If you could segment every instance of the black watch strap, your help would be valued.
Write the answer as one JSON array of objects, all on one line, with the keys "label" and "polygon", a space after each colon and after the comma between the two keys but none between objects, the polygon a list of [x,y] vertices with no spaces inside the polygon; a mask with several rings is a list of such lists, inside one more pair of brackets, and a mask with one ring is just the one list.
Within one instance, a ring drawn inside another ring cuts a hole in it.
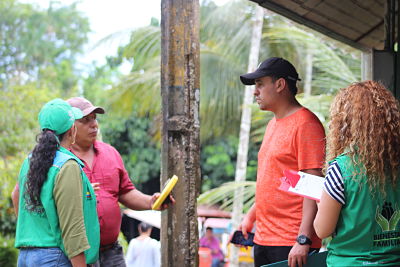
[{"label": "black watch strap", "polygon": [[301,245],[311,245],[312,243],[311,239],[304,235],[300,235],[298,236],[296,241]]}]

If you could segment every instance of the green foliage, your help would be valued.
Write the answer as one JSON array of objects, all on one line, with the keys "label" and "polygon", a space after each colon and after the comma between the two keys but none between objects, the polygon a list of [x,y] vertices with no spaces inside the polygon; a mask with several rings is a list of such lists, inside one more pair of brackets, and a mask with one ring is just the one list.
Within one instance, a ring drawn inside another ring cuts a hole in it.
[{"label": "green foliage", "polygon": [[25,153],[19,153],[18,155],[12,156],[8,156],[0,160],[0,181],[1,185],[0,190],[0,234],[6,235],[10,235],[15,232],[16,222],[16,218],[12,204],[11,199],[11,193],[18,180],[18,176],[19,170],[23,160],[26,155]]},{"label": "green foliage", "polygon": [[17,181],[19,170],[23,160],[35,145],[35,137],[39,132],[37,117],[40,109],[45,102],[56,97],[68,97],[72,94],[76,94],[79,77],[76,72],[75,59],[87,40],[87,34],[89,30],[88,20],[76,9],[76,5],[64,6],[60,3],[53,3],[46,11],[30,4],[22,4],[15,0],[5,0],[0,2],[0,104],[0,164],[0,233],[6,237],[0,239],[0,266],[11,266],[15,249],[7,250],[5,246],[13,246],[12,242],[5,245],[4,240],[15,233],[16,220],[11,201],[11,193]]},{"label": "green foliage", "polygon": [[[160,171],[160,148],[158,143],[154,141],[151,125],[151,121],[147,118],[136,117],[133,113],[129,119],[117,115],[106,117],[99,116],[104,141],[109,143],[115,147],[122,155],[126,168],[135,186],[142,190],[143,184],[153,179],[159,179]],[[230,136],[215,141],[208,144],[204,144],[201,153],[201,171],[203,180],[202,189],[203,192],[227,182],[234,180],[238,141],[238,137]],[[251,144],[249,150],[247,174],[247,180],[256,180],[257,161],[258,145]]]},{"label": "green foliage", "polygon": [[[312,92],[315,94],[330,94],[334,93],[340,88],[344,87],[353,82],[361,80],[361,68],[360,51],[342,44],[336,41],[329,39],[321,34],[315,32],[300,25],[287,23],[287,21],[281,17],[276,15],[270,15],[276,23],[272,24],[266,24],[263,35],[263,42],[268,43],[271,48],[276,47],[280,50],[278,54],[290,60],[298,69],[300,77],[305,77],[305,66],[306,62],[304,57],[308,53],[312,54],[313,75],[312,80]],[[303,85],[303,81],[297,84],[301,92]]]},{"label": "green foliage", "polygon": [[[203,180],[202,192],[234,179],[237,148],[237,138],[239,126],[244,87],[238,79],[247,69],[253,10],[255,6],[247,1],[231,1],[223,6],[217,6],[211,1],[202,1],[200,22],[200,62],[201,74],[200,107],[202,152],[201,153],[201,165]],[[300,102],[317,114],[323,124],[327,122],[331,94],[346,83],[359,78],[359,54],[348,48],[295,25],[281,16],[268,13],[264,18],[263,39],[261,45],[260,60],[272,56],[281,56],[287,58],[298,66],[300,74],[304,74],[304,55],[307,48],[314,50],[314,71],[312,92],[319,95],[304,99],[299,95]],[[137,116],[151,118],[152,125],[148,129],[159,129],[158,124],[153,124],[160,115],[161,106],[160,83],[161,31],[157,22],[148,26],[136,29],[131,34],[130,43],[121,49],[118,54],[133,64],[131,73],[123,77],[113,86],[107,99],[111,105],[111,112],[120,114],[124,118],[131,116],[132,111],[137,112]],[[261,112],[257,105],[253,105],[251,137],[247,175],[247,179],[255,179],[259,144],[263,137],[266,124],[274,115],[270,112]],[[127,160],[137,161],[137,157],[126,157]],[[303,84],[299,83],[301,93]]]},{"label": "green foliage", "polygon": [[[0,30],[1,34],[0,41],[0,82],[5,89],[9,83],[15,84],[19,84],[34,80],[41,82],[37,77],[49,75],[55,78],[47,80],[47,83],[56,80],[52,87],[69,90],[75,86],[77,81],[74,72],[75,57],[81,51],[83,46],[87,41],[87,34],[90,30],[88,20],[77,9],[75,4],[68,6],[61,5],[61,2],[52,2],[50,6],[46,11],[30,4],[24,4],[20,3],[16,0],[5,0],[0,2]],[[56,73],[54,75],[48,74],[47,71]],[[45,73],[42,72],[47,69]]]},{"label": "green foliage", "polygon": [[0,188],[0,232],[4,234],[10,234],[15,232],[15,218],[10,197],[12,190],[17,182],[18,173],[23,160],[35,144],[35,137],[39,130],[37,115],[43,104],[56,96],[57,90],[39,89],[32,84],[17,86],[12,86],[6,90],[0,91],[0,113],[4,115],[0,117],[0,183],[2,186]]},{"label": "green foliage", "polygon": [[[200,95],[201,141],[203,143],[229,135],[238,135],[244,87],[240,82],[239,75],[245,73],[247,68],[252,19],[252,14],[255,6],[247,1],[231,1],[223,6],[217,6],[211,1],[203,1],[201,6],[200,41],[200,58],[201,86]],[[302,77],[304,77],[305,67],[304,55],[308,49],[314,51],[312,91],[316,94],[331,94],[348,83],[358,80],[360,76],[360,53],[343,45],[306,30],[290,22],[283,17],[275,14],[268,13],[264,18],[263,38],[260,49],[260,60],[273,56],[281,56],[287,58],[297,66]],[[132,73],[122,78],[112,89],[113,93],[109,100],[112,104],[113,109],[127,116],[135,108],[140,116],[144,114],[152,116],[160,115],[161,102],[159,89],[160,85],[160,62],[161,46],[160,29],[158,25],[153,23],[152,25],[137,29],[132,32],[130,42],[124,49],[123,56],[133,63]],[[256,131],[263,131],[265,124],[260,124],[261,128],[251,127]],[[301,93],[303,84],[299,82],[299,88]]]},{"label": "green foliage", "polygon": [[18,249],[14,248],[14,239],[0,235],[0,266],[5,267],[13,267],[17,266],[18,253]]},{"label": "green foliage", "polygon": [[301,93],[297,98],[300,103],[305,107],[312,111],[319,119],[324,126],[326,131],[328,128],[328,124],[330,113],[330,107],[334,96],[330,94],[323,94],[315,95],[308,97],[304,97]]},{"label": "green foliage", "polygon": [[[229,136],[226,138],[222,138],[211,143],[203,145],[201,152],[201,160],[202,188],[203,193],[224,183],[234,180],[235,175],[236,161],[238,146],[238,138],[234,136]],[[249,150],[247,172],[246,174],[247,180],[255,180],[256,178],[258,148],[254,145],[250,144]]]},{"label": "green foliage", "polygon": [[200,38],[201,45],[200,58],[201,88],[200,92],[201,96],[201,100],[200,104],[202,123],[201,137],[203,141],[228,135],[239,135],[239,129],[244,88],[240,81],[239,76],[246,72],[248,63],[251,36],[252,20],[251,20],[255,5],[248,1],[231,1],[223,6],[217,7],[211,1],[203,4],[201,8],[201,15]]},{"label": "green foliage", "polygon": [[[83,87],[84,97],[92,101],[97,105],[101,105],[106,106],[110,95],[107,89],[110,89],[114,79],[118,74],[116,70],[112,67],[108,64],[99,67],[95,66],[94,68],[89,74],[83,81]],[[114,62],[110,63],[114,65]]]},{"label": "green foliage", "polygon": [[220,208],[228,211],[232,211],[234,198],[236,197],[235,192],[239,188],[243,189],[243,213],[246,213],[254,203],[255,199],[255,195],[256,181],[248,181],[246,182],[231,182],[225,183],[220,186],[202,193],[198,198],[198,204],[205,204],[210,205],[219,204]]},{"label": "green foliage", "polygon": [[237,138],[230,138],[224,139],[209,145],[203,147],[201,153],[201,161],[202,187],[203,192],[207,191],[216,186],[218,186],[227,181],[231,181],[234,176],[235,172],[235,160],[237,152]]},{"label": "green foliage", "polygon": [[114,85],[109,99],[112,104],[111,107],[113,111],[128,117],[134,109],[140,117],[150,115],[155,116],[160,113],[161,107],[160,92],[158,91],[160,87],[160,50],[161,46],[160,33],[160,26],[148,26],[135,30],[131,35],[131,42],[122,49],[122,54],[125,59],[134,64],[130,74],[123,77]]},{"label": "green foliage", "polygon": [[[201,7],[201,27],[200,31],[201,41],[201,65],[200,116],[202,121],[201,134],[201,141],[206,142],[210,139],[231,134],[238,134],[238,126],[240,122],[240,115],[243,87],[237,77],[245,70],[248,56],[248,44],[251,10],[255,6],[243,1],[233,1],[229,9],[221,8],[216,9],[212,2]],[[112,104],[112,108],[122,114],[129,115],[134,106],[139,115],[146,114],[153,116],[159,115],[161,107],[160,82],[160,58],[161,48],[160,27],[153,23],[152,25],[137,29],[132,32],[130,42],[124,49],[124,57],[134,64],[131,73],[122,79],[112,88],[113,93],[109,100]],[[208,114],[215,114],[215,116],[208,116]],[[228,35],[230,41],[226,42]]]},{"label": "green foliage", "polygon": [[126,255],[128,248],[129,244],[124,236],[124,235],[121,231],[118,236],[118,241],[121,246],[123,250],[124,255]]},{"label": "green foliage", "polygon": [[127,170],[130,175],[132,182],[141,190],[141,184],[151,179],[159,179],[160,175],[160,149],[154,142],[152,138],[149,118],[143,118],[137,117],[134,113],[128,118],[123,118],[115,116],[107,118],[107,120],[100,122],[102,123],[103,135],[104,141],[109,143],[115,147],[121,154]]},{"label": "green foliage", "polygon": [[67,98],[71,95],[77,95],[78,89],[78,85],[79,77],[75,73],[73,62],[69,60],[62,60],[58,65],[48,66],[40,70],[39,73],[40,78],[37,82],[38,86],[41,87],[52,88],[56,88],[60,90],[63,98]]},{"label": "green foliage", "polygon": [[2,115],[0,118],[0,156],[4,158],[8,156],[12,156],[22,151],[27,152],[33,147],[35,136],[39,131],[37,116],[38,113],[43,104],[57,95],[57,90],[40,89],[35,87],[33,83],[19,86],[13,86],[6,90],[0,91],[0,99],[3,99],[0,103],[0,111]]}]

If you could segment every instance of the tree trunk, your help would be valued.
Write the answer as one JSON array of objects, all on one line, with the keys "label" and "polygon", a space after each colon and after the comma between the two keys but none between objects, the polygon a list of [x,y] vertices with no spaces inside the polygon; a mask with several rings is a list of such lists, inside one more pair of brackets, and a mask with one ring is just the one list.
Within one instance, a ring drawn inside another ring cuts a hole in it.
[{"label": "tree trunk", "polygon": [[200,183],[199,152],[199,132],[200,128],[199,117],[200,80],[199,73],[199,5],[198,0],[162,0],[161,7],[162,52],[161,63],[161,88],[163,121],[162,128],[162,145],[161,184],[174,174],[178,176],[179,180],[173,192],[177,204],[162,212],[161,238],[162,256],[162,267],[171,267],[198,266],[198,230],[196,204]]},{"label": "tree trunk", "polygon": [[[246,173],[248,152],[248,148],[251,125],[251,105],[253,102],[253,96],[254,86],[246,86],[243,102],[240,129],[240,133],[236,167],[235,178],[235,182],[242,182],[246,180]],[[264,8],[257,6],[255,10],[254,23],[253,27],[249,57],[248,72],[253,72],[257,67],[258,62],[261,38],[262,38],[262,31],[264,12]],[[243,188],[241,187],[235,190],[235,196],[233,206],[232,225],[233,229],[237,229],[241,221],[243,206]],[[231,245],[230,256],[230,267],[238,267],[238,257],[239,249]]]},{"label": "tree trunk", "polygon": [[306,70],[304,82],[304,97],[308,97],[311,96],[312,92],[312,78],[313,60],[313,52],[309,46],[307,49],[305,61],[306,63]]}]

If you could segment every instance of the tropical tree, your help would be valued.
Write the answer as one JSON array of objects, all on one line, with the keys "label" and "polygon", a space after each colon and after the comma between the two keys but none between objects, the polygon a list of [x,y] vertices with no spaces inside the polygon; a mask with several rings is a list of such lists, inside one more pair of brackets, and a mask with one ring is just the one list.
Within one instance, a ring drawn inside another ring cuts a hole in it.
[{"label": "tropical tree", "polygon": [[[233,181],[235,178],[235,166],[237,161],[238,141],[238,136],[231,135],[209,141],[207,144],[202,147],[201,152],[202,185],[202,192],[208,191],[225,183]],[[246,180],[255,181],[257,166],[257,145],[250,141],[249,146],[246,176]]]},{"label": "tropical tree", "polygon": [[[292,58],[295,65],[300,72],[300,77],[305,77],[309,62],[303,57],[312,53],[312,72],[314,73],[312,81],[312,91],[316,94],[331,94],[353,82],[361,80],[361,64],[360,59],[361,55],[361,51],[356,50],[315,32],[309,30],[305,30],[304,27],[290,23],[281,23],[272,27],[269,24],[264,30],[263,38],[271,43],[278,44],[282,49],[281,53],[287,57]],[[304,87],[304,81],[300,86]]]},{"label": "tropical tree", "polygon": [[[244,91],[238,77],[245,72],[248,58],[251,29],[251,19],[254,13],[255,6],[247,1],[232,1],[220,8],[210,1],[202,3],[201,10],[201,97],[200,106],[201,128],[201,140],[204,147],[215,139],[222,138],[232,135],[237,136],[239,129],[243,95]],[[281,56],[287,58],[297,66],[301,76],[304,77],[304,47],[311,47],[313,54],[313,63],[312,94],[330,94],[345,84],[358,79],[359,75],[352,69],[359,61],[357,53],[350,53],[337,43],[333,43],[317,34],[309,32],[280,16],[269,12],[264,21],[262,42],[260,48],[260,58],[264,59],[270,56]],[[158,24],[153,21],[152,25],[134,30],[131,35],[131,42],[122,49],[123,58],[132,62],[132,70],[130,74],[123,77],[111,90],[107,91],[107,98],[110,102],[112,111],[128,117],[132,112],[136,112],[137,116],[148,116],[151,120],[155,129],[159,128],[157,117],[160,113],[161,102],[160,97],[160,29]],[[267,120],[273,116],[268,113],[255,112],[253,116],[253,124],[251,132],[251,142],[260,142]],[[155,138],[159,137],[156,131],[152,131]],[[299,88],[302,93],[303,84],[299,83]]]},{"label": "tropical tree", "polygon": [[7,236],[13,235],[15,231],[15,217],[11,202],[11,192],[17,182],[19,170],[23,160],[35,144],[35,137],[39,130],[37,119],[37,115],[42,105],[47,101],[56,95],[57,90],[39,89],[35,87],[35,83],[26,85],[12,86],[5,90],[0,90],[0,113],[3,114],[0,118],[0,219],[0,240],[2,235]]},{"label": "tropical tree", "polygon": [[39,83],[44,82],[46,85],[38,84],[38,86],[43,86],[47,85],[67,91],[76,86],[77,82],[75,63],[76,56],[82,51],[83,46],[87,41],[87,35],[89,31],[89,26],[88,19],[81,14],[76,8],[76,4],[68,5],[63,5],[59,2],[51,2],[49,9],[42,9],[31,4],[26,4],[20,3],[16,0],[4,0],[0,2],[0,33],[0,83],[3,90],[10,84],[21,84],[32,81]]},{"label": "tropical tree", "polygon": [[[247,163],[249,142],[251,125],[251,105],[253,102],[253,98],[254,86],[246,86],[242,105],[239,138],[238,152],[235,176],[235,182],[239,183],[245,181],[247,168]],[[252,72],[257,68],[261,39],[264,16],[264,8],[257,6],[255,10],[254,23],[252,30],[249,55],[248,72]],[[235,191],[235,195],[233,204],[232,221],[232,227],[236,230],[242,220],[243,202],[243,188],[237,188]],[[232,246],[230,256],[230,264],[234,267],[238,266],[239,262],[238,261],[239,248]]]},{"label": "tropical tree", "polygon": [[79,79],[75,60],[87,40],[87,34],[89,30],[88,21],[77,9],[75,5],[66,6],[59,3],[52,3],[48,9],[42,9],[31,4],[23,4],[15,0],[0,1],[0,109],[1,115],[0,120],[0,181],[1,185],[0,194],[0,266],[11,266],[17,255],[12,242],[15,231],[15,216],[11,201],[11,192],[17,182],[19,170],[23,160],[35,144],[35,137],[40,131],[37,121],[37,115],[42,105],[52,98],[63,96],[67,97],[68,93],[75,92]]},{"label": "tropical tree", "polygon": [[[207,1],[201,7],[201,30],[200,34],[201,48],[201,108],[200,112],[202,126],[201,135],[203,143],[213,137],[224,136],[238,133],[243,95],[244,91],[238,77],[245,72],[251,34],[251,19],[254,13],[255,6],[246,1],[232,1],[221,7],[216,6],[213,2]],[[342,52],[344,46],[336,43],[332,44],[315,33],[307,32],[280,16],[269,12],[264,24],[260,54],[260,58],[264,59],[270,56],[281,56],[287,58],[295,64],[303,75],[304,65],[303,60],[306,46],[311,47],[313,54],[313,90],[316,94],[333,92],[345,84],[360,79],[349,64],[349,58],[354,58],[354,65],[359,66],[359,55],[353,52],[349,57],[347,51]],[[131,41],[123,50],[123,56],[133,64],[131,73],[123,78],[110,92],[110,98],[115,111],[128,114],[135,108],[140,114],[149,114],[153,116],[159,114],[161,105],[159,89],[160,51],[160,27],[154,23],[152,25],[134,30],[131,35]],[[304,87],[300,84],[300,90]]]},{"label": "tropical tree", "polygon": [[[240,122],[240,113],[243,94],[243,90],[238,77],[246,68],[246,64],[249,47],[247,40],[251,37],[248,31],[250,25],[251,11],[255,6],[249,7],[245,1],[232,1],[227,9],[219,8],[212,2],[201,6],[201,32],[200,36],[201,46],[201,89],[200,114],[202,126],[201,137],[203,143],[212,137],[238,133],[238,126]],[[160,28],[156,26],[148,26],[132,32],[131,41],[125,48],[124,53],[125,57],[133,63],[132,72],[121,80],[111,92],[114,107],[121,111],[125,110],[128,114],[135,106],[140,114],[149,114],[154,115],[159,114],[161,105],[159,89],[160,54]],[[227,34],[231,39],[230,43],[225,41]],[[217,26],[224,25],[224,30]],[[233,9],[240,12],[232,12]],[[213,114],[212,118],[207,114]]]},{"label": "tropical tree", "polygon": [[147,117],[139,117],[133,112],[128,119],[122,117],[118,115],[111,115],[106,119],[101,118],[101,126],[103,139],[114,146],[122,156],[126,169],[130,175],[131,180],[140,191],[147,193],[151,193],[158,192],[160,187],[160,183],[159,179],[160,175],[160,148],[156,143],[152,141],[152,137],[149,133],[151,130],[151,120]]}]

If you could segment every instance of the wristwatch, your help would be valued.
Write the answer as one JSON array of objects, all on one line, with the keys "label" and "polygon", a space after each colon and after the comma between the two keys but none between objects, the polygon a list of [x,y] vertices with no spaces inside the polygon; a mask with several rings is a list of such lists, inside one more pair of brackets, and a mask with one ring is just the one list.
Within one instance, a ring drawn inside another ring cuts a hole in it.
[{"label": "wristwatch", "polygon": [[304,235],[300,235],[298,236],[296,241],[301,245],[311,245],[312,243],[311,239]]}]

